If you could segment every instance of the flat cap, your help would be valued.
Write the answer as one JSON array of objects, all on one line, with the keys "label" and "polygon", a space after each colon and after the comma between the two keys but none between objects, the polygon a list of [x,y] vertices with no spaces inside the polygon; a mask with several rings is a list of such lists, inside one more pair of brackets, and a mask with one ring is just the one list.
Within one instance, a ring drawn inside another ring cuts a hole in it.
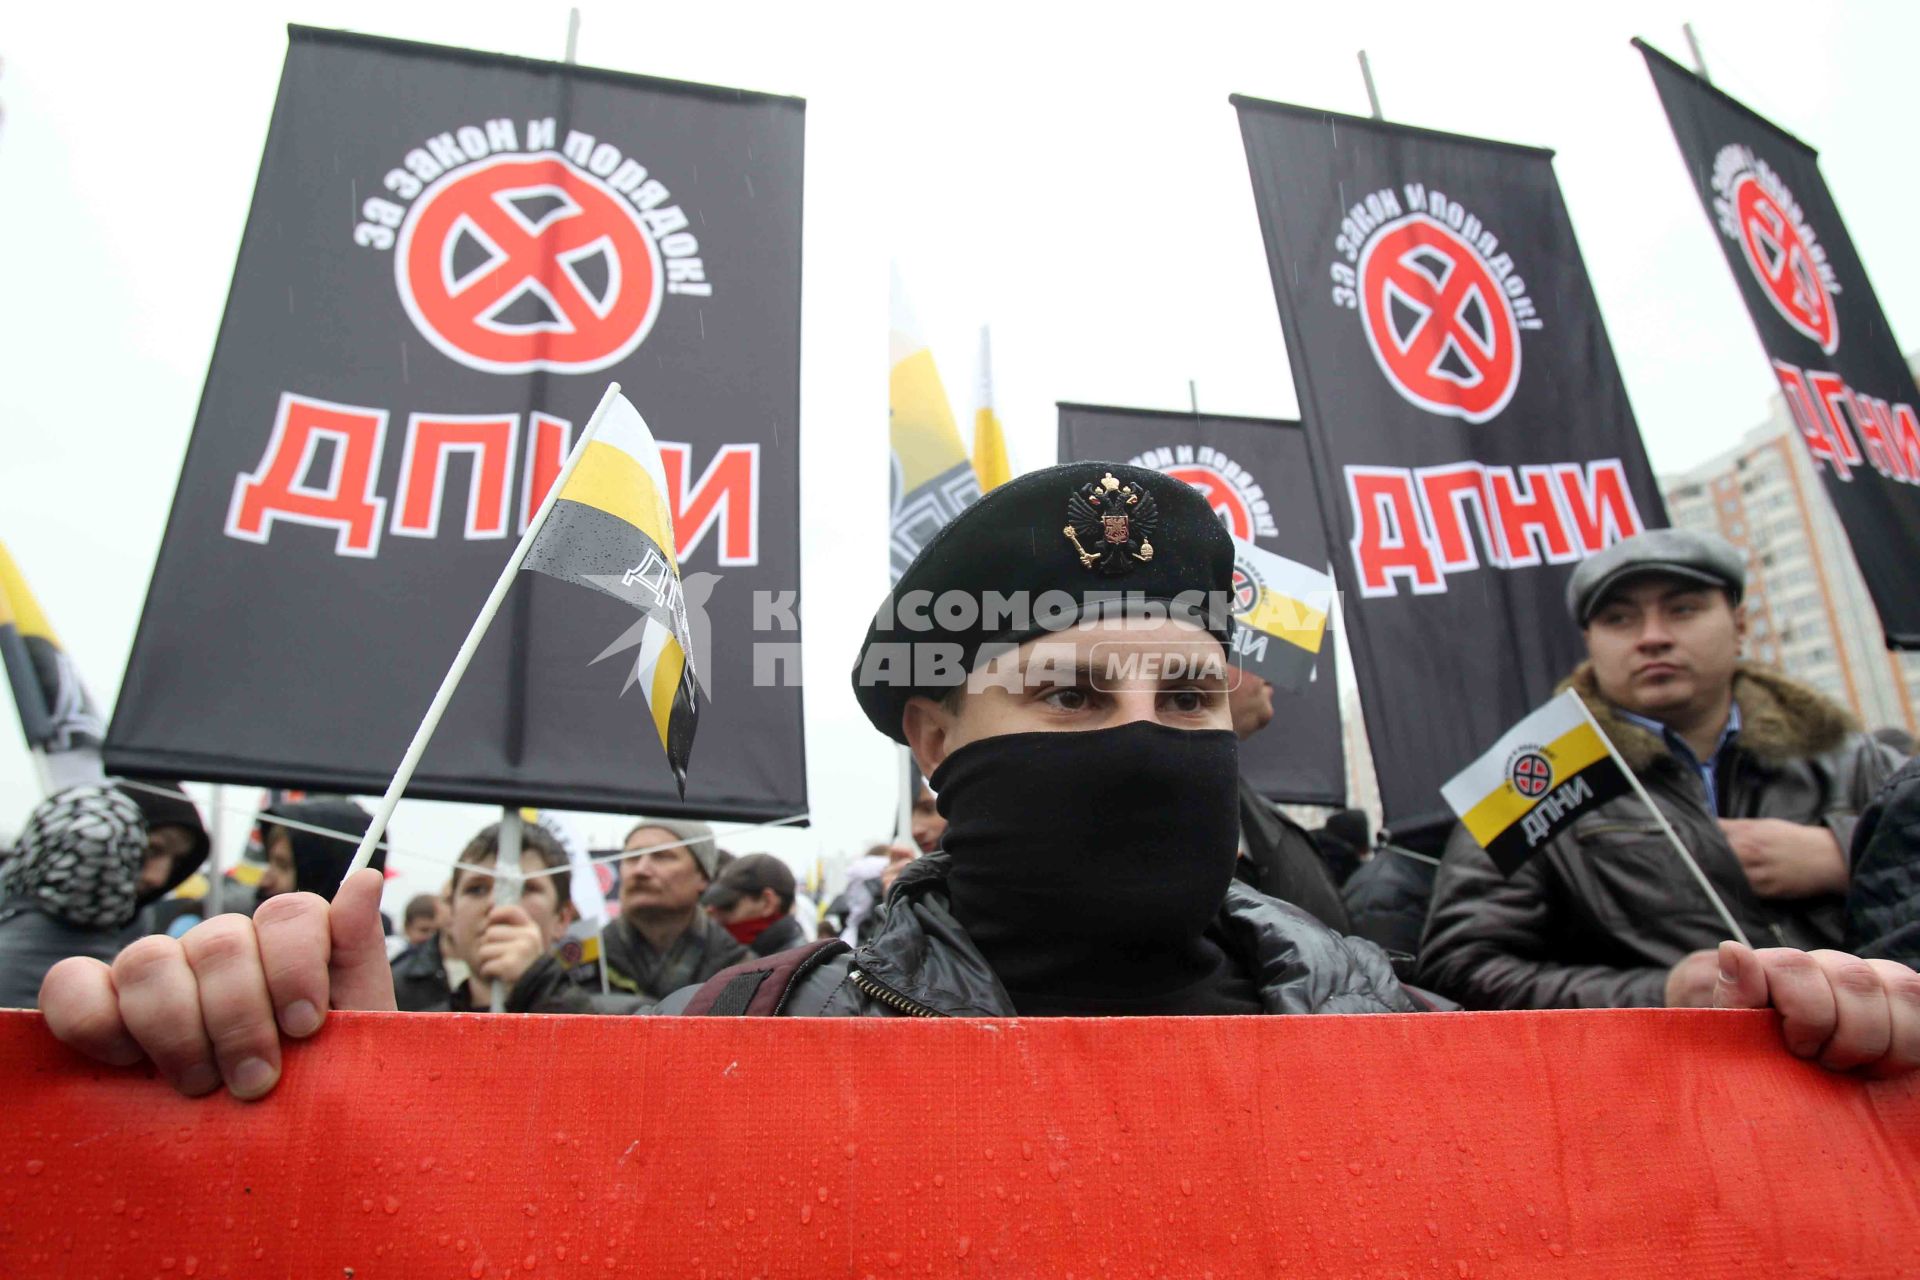
[{"label": "flat cap", "polygon": [[876,729],[903,743],[902,712],[913,695],[940,697],[962,684],[984,646],[1011,646],[1090,618],[1136,613],[1151,605],[1203,628],[1225,645],[1230,645],[1234,550],[1231,536],[1198,490],[1161,472],[1115,463],[1083,461],[1030,472],[998,487],[956,516],[929,541],[900,578],[871,623],[852,674],[855,697]]},{"label": "flat cap", "polygon": [[1613,589],[1630,579],[1657,572],[1727,589],[1736,604],[1744,597],[1745,563],[1740,551],[1720,535],[1684,529],[1651,529],[1623,540],[1581,562],[1567,584],[1566,603],[1573,621],[1583,628]]},{"label": "flat cap", "polygon": [[791,904],[796,892],[796,880],[790,868],[778,857],[763,852],[737,858],[725,868],[701,897],[702,905],[724,910],[730,908],[743,899],[756,897],[770,888],[782,902]]}]

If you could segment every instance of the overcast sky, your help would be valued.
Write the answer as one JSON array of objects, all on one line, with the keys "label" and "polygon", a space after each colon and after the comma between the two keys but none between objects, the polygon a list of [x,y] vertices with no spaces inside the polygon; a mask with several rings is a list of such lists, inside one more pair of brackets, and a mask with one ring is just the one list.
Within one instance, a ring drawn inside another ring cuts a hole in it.
[{"label": "overcast sky", "polygon": [[[1694,21],[1716,83],[1814,145],[1897,335],[1920,336],[1920,254],[1913,250],[1912,50],[1920,46],[1920,6],[1905,4],[1330,5],[1317,3],[803,5],[716,0],[703,5],[585,5],[579,60],[621,70],[798,95],[808,99],[803,364],[803,578],[813,833],[735,840],[801,858],[848,849],[891,828],[891,750],[858,714],[844,681],[859,631],[885,587],[887,260],[897,259],[959,415],[969,419],[977,325],[992,322],[997,395],[1017,470],[1053,462],[1056,399],[1184,409],[1191,378],[1207,410],[1288,417],[1297,411],[1229,92],[1364,113],[1355,49],[1367,48],[1390,120],[1549,146],[1654,466],[1675,471],[1725,448],[1764,416],[1771,378],[1709,224],[1697,204],[1631,35],[1686,59],[1681,21]],[[0,33],[0,276],[7,304],[0,312],[0,532],[102,702],[117,690],[189,433],[254,181],[290,21],[557,59],[568,21],[565,3],[16,5]],[[475,807],[407,805],[395,823],[400,843],[448,856],[484,813]],[[0,727],[0,831],[15,829],[37,795],[27,757]],[[617,839],[620,822],[594,817],[588,835]]]}]

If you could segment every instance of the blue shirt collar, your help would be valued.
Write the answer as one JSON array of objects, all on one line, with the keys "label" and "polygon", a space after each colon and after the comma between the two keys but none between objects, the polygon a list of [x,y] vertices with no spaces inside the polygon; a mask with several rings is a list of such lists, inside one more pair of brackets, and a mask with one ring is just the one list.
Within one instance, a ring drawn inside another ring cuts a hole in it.
[{"label": "blue shirt collar", "polygon": [[[1684,749],[1690,758],[1693,753],[1682,738],[1663,723],[1616,706],[1615,712],[1624,719],[1660,737],[1670,747]],[[1738,702],[1731,705],[1729,718],[1712,754],[1715,759],[1741,728],[1741,714]]]}]

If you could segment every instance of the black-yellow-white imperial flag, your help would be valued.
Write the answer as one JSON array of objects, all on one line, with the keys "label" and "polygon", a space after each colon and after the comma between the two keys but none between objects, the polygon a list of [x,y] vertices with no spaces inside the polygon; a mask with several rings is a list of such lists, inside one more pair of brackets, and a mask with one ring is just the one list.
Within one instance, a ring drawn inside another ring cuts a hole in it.
[{"label": "black-yellow-white imperial flag", "polygon": [[638,685],[647,701],[668,762],[684,798],[687,765],[696,731],[700,702],[693,633],[678,563],[667,484],[658,446],[642,416],[624,396],[616,395],[559,493],[522,567],[600,591],[639,608],[642,620],[594,660],[639,645],[621,693]]},{"label": "black-yellow-white imperial flag", "polygon": [[1481,847],[1485,849],[1504,875],[1511,876],[1544,844],[1580,816],[1632,789],[1630,779],[1611,745],[1575,692],[1568,689],[1527,716],[1490,750],[1442,786],[1442,797]]}]

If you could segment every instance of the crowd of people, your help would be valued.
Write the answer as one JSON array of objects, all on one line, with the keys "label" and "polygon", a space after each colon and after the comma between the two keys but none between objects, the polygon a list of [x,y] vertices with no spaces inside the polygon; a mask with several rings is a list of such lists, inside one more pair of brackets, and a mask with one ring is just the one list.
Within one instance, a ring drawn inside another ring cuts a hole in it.
[{"label": "crowd of people", "polygon": [[[1567,676],[1667,821],[1631,795],[1599,805],[1504,875],[1465,829],[1375,834],[1362,811],[1336,812],[1310,831],[1240,780],[1237,745],[1273,722],[1273,688],[1248,673],[1144,664],[1103,680],[1098,652],[1230,645],[1232,623],[1103,604],[1068,629],[992,635],[972,624],[940,632],[975,672],[993,651],[1030,677],[1048,644],[1047,676],[999,683],[864,680],[856,663],[855,695],[878,730],[909,747],[928,781],[913,805],[910,839],[875,846],[853,864],[843,892],[818,906],[801,899],[793,872],[772,854],[728,855],[703,822],[640,819],[618,858],[618,915],[585,947],[575,932],[567,851],[538,825],[522,833],[517,902],[495,902],[500,827],[476,834],[443,892],[411,901],[390,950],[378,915],[379,876],[339,880],[368,815],[350,800],[309,800],[260,815],[268,866],[249,911],[202,920],[170,893],[206,856],[206,834],[183,794],[96,786],[63,792],[36,808],[0,873],[0,1004],[41,1007],[55,1036],[109,1063],[150,1058],[184,1091],[260,1096],[278,1079],[280,1037],[313,1035],[331,1008],[486,1011],[501,986],[509,1013],[1042,1017],[1686,1006],[1776,1009],[1788,1050],[1837,1070],[1896,1074],[1920,1061],[1920,766],[1816,691],[1742,658],[1744,567],[1733,549],[1711,536],[1661,530],[1629,539],[1580,565],[1568,586],[1568,618],[1538,621],[1579,630],[1588,658]],[[1148,603],[1231,586],[1233,546],[1204,500],[1178,481],[1127,466],[1077,464],[1029,474],[983,497],[920,554],[896,590],[1082,588],[1097,557],[1059,537],[1060,506],[1078,487],[1157,499],[1152,544],[1110,574]],[[1736,943],[1668,840],[1670,825],[1754,946]],[[897,638],[883,609],[861,653]],[[1134,548],[1124,515],[1108,541]]]}]

